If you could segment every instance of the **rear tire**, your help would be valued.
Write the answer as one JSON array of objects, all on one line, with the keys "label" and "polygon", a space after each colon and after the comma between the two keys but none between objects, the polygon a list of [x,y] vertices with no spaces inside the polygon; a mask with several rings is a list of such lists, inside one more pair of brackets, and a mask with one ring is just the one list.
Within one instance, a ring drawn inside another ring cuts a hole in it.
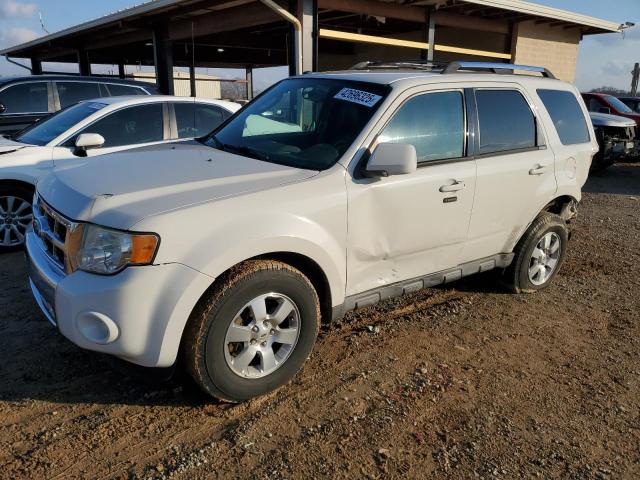
[{"label": "rear tire", "polygon": [[26,231],[32,220],[32,214],[33,190],[19,185],[0,185],[0,253],[10,252],[22,248]]},{"label": "rear tire", "polygon": [[320,319],[320,306],[317,293],[308,278],[296,269],[282,262],[263,260],[251,260],[232,268],[195,310],[187,326],[183,340],[183,352],[186,370],[206,393],[223,401],[240,402],[268,393],[289,382],[301,368],[313,349],[319,329]]},{"label": "rear tire", "polygon": [[508,289],[515,293],[531,293],[545,288],[549,285],[560,269],[565,257],[569,234],[566,222],[559,216],[545,211],[537,217],[518,243],[514,250],[515,256],[513,262],[505,271],[503,277],[503,282]]}]

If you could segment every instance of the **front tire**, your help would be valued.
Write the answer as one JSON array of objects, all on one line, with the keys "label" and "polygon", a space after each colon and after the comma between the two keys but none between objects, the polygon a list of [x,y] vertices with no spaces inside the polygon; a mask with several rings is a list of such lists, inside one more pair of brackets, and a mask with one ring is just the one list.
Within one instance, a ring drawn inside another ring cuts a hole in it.
[{"label": "front tire", "polygon": [[26,232],[32,220],[32,211],[33,191],[18,185],[2,185],[0,188],[0,253],[13,251],[23,246]]},{"label": "front tire", "polygon": [[568,241],[568,230],[566,222],[560,216],[545,211],[535,219],[515,248],[515,257],[510,267],[504,271],[503,281],[506,287],[515,293],[531,293],[546,288],[557,274],[564,260]]},{"label": "front tire", "polygon": [[207,297],[195,310],[187,326],[183,342],[183,350],[186,369],[204,391],[223,401],[240,402],[268,393],[289,382],[301,368],[313,349],[318,333],[320,321],[320,308],[317,293],[308,278],[298,270],[282,262],[263,260],[246,261],[231,269]]}]

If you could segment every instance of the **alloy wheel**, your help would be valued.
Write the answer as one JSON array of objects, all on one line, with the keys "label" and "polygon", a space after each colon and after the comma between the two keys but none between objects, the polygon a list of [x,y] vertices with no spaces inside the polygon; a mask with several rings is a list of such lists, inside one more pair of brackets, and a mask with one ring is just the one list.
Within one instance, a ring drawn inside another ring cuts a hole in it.
[{"label": "alloy wheel", "polygon": [[228,327],[224,343],[226,362],[230,369],[237,375],[244,378],[260,378],[272,373],[286,362],[293,351],[298,341],[300,333],[300,314],[297,306],[290,298],[278,293],[269,293],[258,296],[246,304],[236,315]]},{"label": "alloy wheel", "polygon": [[561,251],[561,238],[556,232],[547,232],[539,241],[532,253],[529,265],[528,276],[531,283],[538,286],[547,282],[554,272],[559,262]]},{"label": "alloy wheel", "polygon": [[15,196],[2,196],[0,199],[0,246],[5,247],[11,247],[20,245],[24,243],[25,234],[28,227],[32,220],[32,206],[30,202]]}]

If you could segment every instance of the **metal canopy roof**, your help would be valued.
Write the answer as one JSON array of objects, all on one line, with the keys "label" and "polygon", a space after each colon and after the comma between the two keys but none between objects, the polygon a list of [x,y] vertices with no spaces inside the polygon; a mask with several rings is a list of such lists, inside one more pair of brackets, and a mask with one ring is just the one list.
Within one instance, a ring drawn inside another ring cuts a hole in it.
[{"label": "metal canopy roof", "polygon": [[[153,33],[152,27],[159,22],[168,23],[172,40],[183,40],[185,45],[195,37],[196,48],[228,47],[229,52],[218,55],[206,54],[207,60],[197,62],[203,66],[223,66],[242,65],[267,66],[287,63],[286,45],[284,40],[289,33],[289,26],[257,0],[152,0],[146,3],[122,10],[1,51],[2,55],[20,58],[37,58],[47,61],[76,62],[78,50],[91,50],[93,63],[116,63],[120,60],[135,59],[137,63],[153,63],[153,51],[147,48]],[[584,34],[619,32],[620,24],[519,0],[384,0],[376,3],[398,11],[418,10],[422,7],[434,7],[438,15],[451,15],[469,22],[516,22],[530,20],[568,28],[578,28]],[[353,6],[364,0],[347,0],[339,2],[328,0],[318,0],[319,12],[336,11],[354,12]],[[177,44],[174,65],[184,64],[192,54],[186,46]]]},{"label": "metal canopy roof", "polygon": [[[520,21],[530,19],[547,19],[556,22],[583,28],[585,34],[619,32],[621,25],[617,23],[556,8],[541,5],[521,0],[416,0],[412,5],[434,6],[440,11],[449,11],[469,15],[478,14],[483,17],[495,18],[512,18]],[[501,13],[495,10],[501,10]]]}]

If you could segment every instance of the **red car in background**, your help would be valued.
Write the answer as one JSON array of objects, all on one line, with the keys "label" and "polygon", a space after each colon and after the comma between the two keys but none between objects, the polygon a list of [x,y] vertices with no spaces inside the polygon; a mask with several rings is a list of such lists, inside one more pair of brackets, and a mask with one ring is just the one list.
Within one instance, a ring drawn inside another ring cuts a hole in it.
[{"label": "red car in background", "polygon": [[640,127],[640,113],[635,112],[619,99],[611,95],[598,93],[583,93],[582,96],[590,112],[610,114],[625,117],[634,120]]}]

